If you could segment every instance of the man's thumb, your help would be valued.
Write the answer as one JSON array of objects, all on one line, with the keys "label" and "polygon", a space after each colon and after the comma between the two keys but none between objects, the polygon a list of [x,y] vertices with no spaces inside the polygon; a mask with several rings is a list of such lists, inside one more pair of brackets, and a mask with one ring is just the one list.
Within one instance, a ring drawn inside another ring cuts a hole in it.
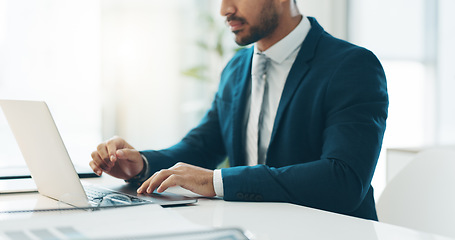
[{"label": "man's thumb", "polygon": [[116,151],[117,158],[121,160],[133,160],[141,159],[138,151],[134,149],[130,149],[124,148],[126,149],[120,149]]}]

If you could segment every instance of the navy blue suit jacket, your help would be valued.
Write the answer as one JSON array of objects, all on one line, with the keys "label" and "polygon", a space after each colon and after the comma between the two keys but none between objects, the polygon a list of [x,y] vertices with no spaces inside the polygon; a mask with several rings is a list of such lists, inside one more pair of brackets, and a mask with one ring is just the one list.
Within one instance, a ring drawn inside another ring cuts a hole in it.
[{"label": "navy blue suit jacket", "polygon": [[240,201],[265,201],[288,202],[363,218],[377,220],[371,182],[380,151],[387,118],[388,98],[385,75],[380,63],[373,53],[365,49],[335,38],[324,31],[314,18],[310,18],[311,29],[303,42],[299,53],[288,75],[279,105],[266,158],[266,165],[246,166],[246,158],[245,145],[246,129],[244,120],[246,103],[250,89],[250,73],[253,48],[241,50],[229,62],[222,73],[220,84],[211,108],[198,126],[189,132],[182,141],[170,148],[158,151],[142,151],[149,161],[152,172],[173,166],[176,162],[184,162],[207,168],[213,169],[228,156],[231,168],[222,169],[225,200]]}]

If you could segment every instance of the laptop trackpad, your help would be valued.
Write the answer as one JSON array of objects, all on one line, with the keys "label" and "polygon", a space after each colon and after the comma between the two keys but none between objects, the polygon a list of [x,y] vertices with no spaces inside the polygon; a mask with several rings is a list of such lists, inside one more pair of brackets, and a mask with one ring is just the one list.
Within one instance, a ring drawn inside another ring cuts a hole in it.
[{"label": "laptop trackpad", "polygon": [[153,201],[153,202],[162,206],[168,206],[188,204],[197,202],[197,198],[193,198],[167,192],[161,193],[156,193],[156,192],[149,194],[137,194],[137,190],[138,186],[133,184],[127,184],[116,187],[109,186],[109,189],[120,192],[135,196],[142,199]]}]

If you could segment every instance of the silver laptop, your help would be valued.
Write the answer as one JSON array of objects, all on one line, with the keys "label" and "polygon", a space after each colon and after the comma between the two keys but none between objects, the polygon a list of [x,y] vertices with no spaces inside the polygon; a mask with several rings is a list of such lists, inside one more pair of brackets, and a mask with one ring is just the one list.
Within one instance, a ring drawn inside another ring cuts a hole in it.
[{"label": "silver laptop", "polygon": [[188,204],[197,202],[197,198],[191,198],[170,193],[137,194],[136,191],[137,186],[126,184],[114,189],[100,186],[88,185],[83,186],[74,167],[51,114],[46,103],[41,101],[4,100],[0,100],[0,105],[17,142],[34,181],[40,194],[79,208],[89,208],[114,207],[153,203],[159,204],[163,206]]}]

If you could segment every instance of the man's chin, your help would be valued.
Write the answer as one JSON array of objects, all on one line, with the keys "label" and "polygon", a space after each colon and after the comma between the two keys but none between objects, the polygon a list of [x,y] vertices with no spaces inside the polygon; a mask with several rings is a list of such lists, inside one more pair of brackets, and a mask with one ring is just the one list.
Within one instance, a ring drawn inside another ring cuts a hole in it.
[{"label": "man's chin", "polygon": [[238,44],[240,46],[245,46],[250,44],[253,43],[249,38],[241,37],[237,34],[235,33],[234,32],[235,36],[235,40],[236,44]]}]

